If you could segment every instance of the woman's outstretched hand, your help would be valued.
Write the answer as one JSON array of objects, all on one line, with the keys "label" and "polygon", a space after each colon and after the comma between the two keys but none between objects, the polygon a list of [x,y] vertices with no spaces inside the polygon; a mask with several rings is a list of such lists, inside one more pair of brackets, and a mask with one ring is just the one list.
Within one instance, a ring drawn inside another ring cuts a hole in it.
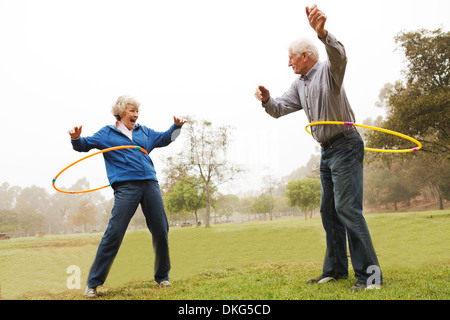
[{"label": "woman's outstretched hand", "polygon": [[72,140],[76,140],[80,137],[82,130],[82,126],[80,125],[81,126],[77,126],[69,130],[68,133],[70,136]]},{"label": "woman's outstretched hand", "polygon": [[179,118],[175,116],[173,116],[175,125],[180,126],[182,126],[188,121],[182,118]]}]

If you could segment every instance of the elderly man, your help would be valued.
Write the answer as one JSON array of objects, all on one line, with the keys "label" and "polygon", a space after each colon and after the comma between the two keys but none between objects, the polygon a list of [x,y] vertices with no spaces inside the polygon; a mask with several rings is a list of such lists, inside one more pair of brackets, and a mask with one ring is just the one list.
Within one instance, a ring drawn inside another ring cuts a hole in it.
[{"label": "elderly man", "polygon": [[[348,265],[346,239],[347,234],[352,265],[355,272],[356,282],[351,289],[356,290],[378,287],[382,282],[382,275],[366,222],[362,214],[363,190],[363,172],[364,144],[359,134],[354,127],[334,125],[319,125],[311,127],[313,136],[321,145],[320,173],[322,186],[321,205],[321,215],[323,226],[326,232],[326,251],[322,273],[319,277],[307,281],[307,283],[323,283],[348,277]],[[310,8],[306,6],[306,13],[309,23],[325,46],[329,61],[319,61],[318,49],[308,40],[304,39],[294,41],[289,48],[289,65],[299,77],[295,79],[288,91],[280,97],[274,98],[264,86],[258,86],[254,95],[262,104],[268,114],[275,118],[303,109],[309,121],[345,121],[354,122],[354,114],[346,95],[343,84],[347,58],[344,47],[334,36],[325,29],[326,15],[314,5]]]}]

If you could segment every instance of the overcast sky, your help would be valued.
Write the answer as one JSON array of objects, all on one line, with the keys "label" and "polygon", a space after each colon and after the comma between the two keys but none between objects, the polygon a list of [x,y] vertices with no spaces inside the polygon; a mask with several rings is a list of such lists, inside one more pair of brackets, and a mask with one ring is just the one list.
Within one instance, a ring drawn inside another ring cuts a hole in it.
[{"label": "overcast sky", "polygon": [[[263,175],[285,176],[306,163],[312,154],[318,152],[317,143],[304,131],[307,121],[303,110],[276,120],[265,113],[253,95],[257,85],[265,85],[275,97],[287,90],[295,77],[288,65],[287,48],[292,40],[304,36],[314,39],[320,49],[321,61],[326,59],[324,49],[306,20],[305,8],[315,2],[284,0],[273,1],[257,0],[174,0],[170,1],[56,0],[0,0],[0,101],[3,121],[0,130],[2,152],[0,181],[24,187],[34,185],[44,187],[52,193],[51,181],[62,168],[85,155],[72,150],[67,130],[72,126],[83,124],[83,136],[91,135],[103,126],[115,122],[109,108],[119,95],[127,94],[136,97],[141,103],[139,123],[160,131],[168,130],[173,120],[172,115],[187,115],[234,127],[234,141],[231,149],[232,160],[249,168],[246,178],[233,185],[229,192],[259,188]],[[385,1],[317,0],[317,4],[328,16],[326,27],[346,48],[348,62],[344,85],[358,122],[384,114],[383,110],[375,107],[379,92],[385,83],[399,80],[404,66],[401,52],[395,50],[394,36],[401,31],[442,27],[447,31],[450,14],[450,0],[393,0]],[[63,173],[68,184],[85,175],[92,187],[107,184],[102,156]],[[156,150],[151,155],[160,179],[165,157],[181,146],[179,140],[168,147]]]}]

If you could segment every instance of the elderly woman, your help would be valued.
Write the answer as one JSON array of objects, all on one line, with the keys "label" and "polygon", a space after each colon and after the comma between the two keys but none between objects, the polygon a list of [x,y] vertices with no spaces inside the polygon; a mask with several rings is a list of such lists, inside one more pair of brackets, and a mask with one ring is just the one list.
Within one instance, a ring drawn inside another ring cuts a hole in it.
[{"label": "elderly woman", "polygon": [[[168,223],[156,174],[151,158],[144,153],[133,149],[121,149],[103,154],[108,178],[111,185],[114,190],[114,204],[108,226],[99,245],[96,256],[89,273],[85,297],[98,297],[96,288],[104,283],[114,259],[120,246],[128,225],[138,206],[140,203],[144,214],[147,225],[152,235],[153,247],[155,255],[154,280],[162,287],[171,286],[169,279],[170,264],[168,242]],[[82,126],[72,128],[68,131],[74,150],[82,152],[86,152],[94,148],[101,149],[124,145],[134,145],[142,147],[149,153],[155,148],[169,145],[187,120],[174,117],[174,123],[166,132],[157,132],[145,126],[137,124],[140,103],[129,96],[120,96],[112,108],[112,112],[117,120],[115,124],[106,126],[90,137],[81,137]]]}]

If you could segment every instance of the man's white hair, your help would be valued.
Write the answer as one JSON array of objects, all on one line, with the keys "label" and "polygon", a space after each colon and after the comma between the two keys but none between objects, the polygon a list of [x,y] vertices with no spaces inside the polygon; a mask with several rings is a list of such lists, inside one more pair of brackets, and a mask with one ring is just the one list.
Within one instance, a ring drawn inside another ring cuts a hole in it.
[{"label": "man's white hair", "polygon": [[309,57],[314,60],[318,60],[319,58],[319,53],[317,48],[311,40],[306,38],[301,38],[294,41],[290,44],[289,49],[293,52],[291,53],[299,56],[304,52],[308,53]]},{"label": "man's white hair", "polygon": [[139,110],[140,103],[134,98],[130,96],[124,95],[119,97],[112,107],[111,113],[112,111],[112,113],[119,122],[121,118],[121,117],[125,111],[128,105],[132,105],[136,106]]}]

